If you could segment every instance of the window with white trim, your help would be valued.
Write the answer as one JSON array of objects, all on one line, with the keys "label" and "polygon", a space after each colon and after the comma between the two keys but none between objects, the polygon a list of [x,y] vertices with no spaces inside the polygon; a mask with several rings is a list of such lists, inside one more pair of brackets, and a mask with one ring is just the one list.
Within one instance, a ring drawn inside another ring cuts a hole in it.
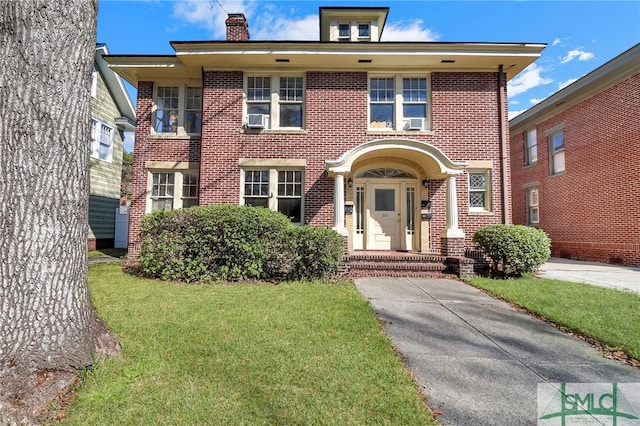
[{"label": "window with white trim", "polygon": [[112,162],[114,139],[114,128],[96,119],[92,119],[91,136],[91,157],[108,162]]},{"label": "window with white trim", "polygon": [[539,191],[538,187],[531,187],[526,189],[526,206],[527,210],[526,215],[526,221],[527,225],[533,226],[537,226],[539,223]]},{"label": "window with white trim", "polygon": [[299,169],[283,168],[264,168],[260,169],[244,169],[242,175],[242,204],[251,206],[264,207],[280,212],[291,219],[293,223],[302,223],[303,213],[303,171]]},{"label": "window with white trim", "polygon": [[371,36],[370,25],[369,23],[359,23],[358,26],[358,39],[361,40],[370,40]]},{"label": "window with white trim", "polygon": [[537,163],[537,141],[536,128],[525,131],[525,165],[532,165]]},{"label": "window with white trim", "polygon": [[550,169],[552,175],[559,174],[565,171],[565,154],[564,131],[559,131],[549,135],[549,147]]},{"label": "window with white trim", "polygon": [[[298,129],[303,128],[304,118],[304,77],[287,75],[271,75],[267,76],[247,76],[245,81],[246,93],[246,102],[247,124],[249,128],[254,127],[270,129],[285,129],[289,128]],[[260,116],[264,117],[259,120]]]},{"label": "window with white trim", "polygon": [[468,177],[469,197],[469,211],[481,211],[483,212],[490,211],[490,170],[476,170],[474,171],[469,171]]},{"label": "window with white trim", "polygon": [[373,130],[381,129],[398,130],[427,130],[429,126],[429,79],[424,76],[371,76],[369,80],[369,128]]},{"label": "window with white trim", "polygon": [[349,23],[339,23],[338,26],[338,41],[343,42],[349,42],[351,38],[351,28]]},{"label": "window with white trim", "polygon": [[152,171],[150,181],[150,190],[148,212],[153,212],[157,210],[170,210],[189,207],[198,205],[198,173],[194,171],[175,172],[167,171]]},{"label": "window with white trim", "polygon": [[158,85],[155,89],[155,100],[153,116],[153,128],[155,133],[168,134],[180,134],[184,135],[201,133],[202,109],[202,88],[197,86],[177,85],[173,86]]}]

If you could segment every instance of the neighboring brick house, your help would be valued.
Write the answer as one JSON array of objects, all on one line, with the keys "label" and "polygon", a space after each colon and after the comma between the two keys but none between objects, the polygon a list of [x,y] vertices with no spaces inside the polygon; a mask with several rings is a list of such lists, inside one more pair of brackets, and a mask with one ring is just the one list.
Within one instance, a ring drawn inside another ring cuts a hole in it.
[{"label": "neighboring brick house", "polygon": [[139,247],[139,221],[143,215],[157,209],[179,208],[193,205],[228,204],[264,206],[292,217],[293,222],[333,228],[346,237],[349,250],[393,250],[463,256],[475,230],[484,225],[511,221],[509,153],[506,82],[538,58],[545,44],[507,43],[380,42],[389,8],[352,7],[321,7],[320,12],[320,41],[250,41],[244,14],[228,15],[226,41],[172,41],[175,55],[112,55],[107,59],[113,69],[138,88],[136,140],[132,194],[129,254],[135,257]]},{"label": "neighboring brick house", "polygon": [[109,68],[103,57],[109,53],[106,44],[96,44],[95,64],[92,79],[90,108],[92,117],[91,130],[91,140],[88,144],[90,151],[90,187],[89,210],[89,228],[88,245],[89,249],[114,247],[115,229],[115,212],[120,204],[120,190],[124,131],[135,131],[135,111],[121,78]]},{"label": "neighboring brick house", "polygon": [[539,227],[548,233],[552,241],[552,255],[561,257],[640,266],[640,156],[640,44],[630,49],[510,121],[511,155],[514,222]]}]

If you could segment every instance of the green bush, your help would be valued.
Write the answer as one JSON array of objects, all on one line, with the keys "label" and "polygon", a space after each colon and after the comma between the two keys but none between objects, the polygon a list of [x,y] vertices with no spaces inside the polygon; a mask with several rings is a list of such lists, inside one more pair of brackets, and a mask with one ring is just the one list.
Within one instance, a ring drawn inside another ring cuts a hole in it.
[{"label": "green bush", "polygon": [[303,278],[324,278],[336,271],[342,256],[330,255],[339,238],[341,255],[342,239],[334,231],[316,228],[295,226],[284,215],[264,208],[221,205],[193,207],[188,209],[160,212],[145,216],[141,222],[141,245],[139,259],[143,275],[167,280],[189,282],[220,279],[225,280],[280,280]]},{"label": "green bush", "polygon": [[539,229],[521,225],[491,225],[478,230],[473,236],[473,240],[477,248],[492,260],[492,274],[496,276],[517,277],[535,270],[549,259],[551,251],[551,241],[546,233]]},{"label": "green bush", "polygon": [[293,257],[294,261],[294,265],[289,277],[291,279],[301,279],[328,278],[336,274],[339,265],[343,254],[343,238],[333,230],[322,228],[304,226],[290,228],[287,238],[288,245],[290,243],[289,251]]}]

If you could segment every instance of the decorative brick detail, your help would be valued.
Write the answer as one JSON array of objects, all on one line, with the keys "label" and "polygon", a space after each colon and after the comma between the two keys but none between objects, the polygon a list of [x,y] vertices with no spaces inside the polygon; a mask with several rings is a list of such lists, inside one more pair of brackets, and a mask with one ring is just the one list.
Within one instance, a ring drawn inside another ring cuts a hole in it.
[{"label": "decorative brick detail", "polygon": [[[539,227],[550,235],[552,242],[552,256],[635,266],[640,266],[640,182],[637,171],[640,155],[637,143],[640,139],[640,72],[553,116],[547,118],[536,125],[538,159],[535,165],[524,166],[524,132],[511,135],[511,151],[514,224],[526,224],[526,185],[537,185],[539,190]],[[546,132],[563,124],[566,172],[554,176],[550,176],[549,147]]]}]

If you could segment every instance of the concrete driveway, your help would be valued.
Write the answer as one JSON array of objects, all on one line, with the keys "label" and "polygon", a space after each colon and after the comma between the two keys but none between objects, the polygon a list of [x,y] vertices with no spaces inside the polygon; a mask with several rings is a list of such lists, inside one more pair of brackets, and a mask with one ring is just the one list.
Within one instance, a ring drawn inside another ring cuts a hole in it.
[{"label": "concrete driveway", "polygon": [[355,280],[357,288],[368,299],[384,324],[384,328],[395,346],[406,358],[407,366],[417,379],[432,409],[443,411],[439,421],[444,425],[538,425],[537,391],[539,383],[635,383],[637,392],[625,396],[640,417],[640,369],[607,359],[587,343],[567,335],[546,324],[512,308],[507,304],[486,295],[473,287],[455,280],[414,278],[364,278]]},{"label": "concrete driveway", "polygon": [[640,293],[640,268],[592,262],[574,260],[559,258],[550,258],[545,264],[540,267],[536,274],[541,277],[578,282],[626,291],[631,291],[636,293]]}]

